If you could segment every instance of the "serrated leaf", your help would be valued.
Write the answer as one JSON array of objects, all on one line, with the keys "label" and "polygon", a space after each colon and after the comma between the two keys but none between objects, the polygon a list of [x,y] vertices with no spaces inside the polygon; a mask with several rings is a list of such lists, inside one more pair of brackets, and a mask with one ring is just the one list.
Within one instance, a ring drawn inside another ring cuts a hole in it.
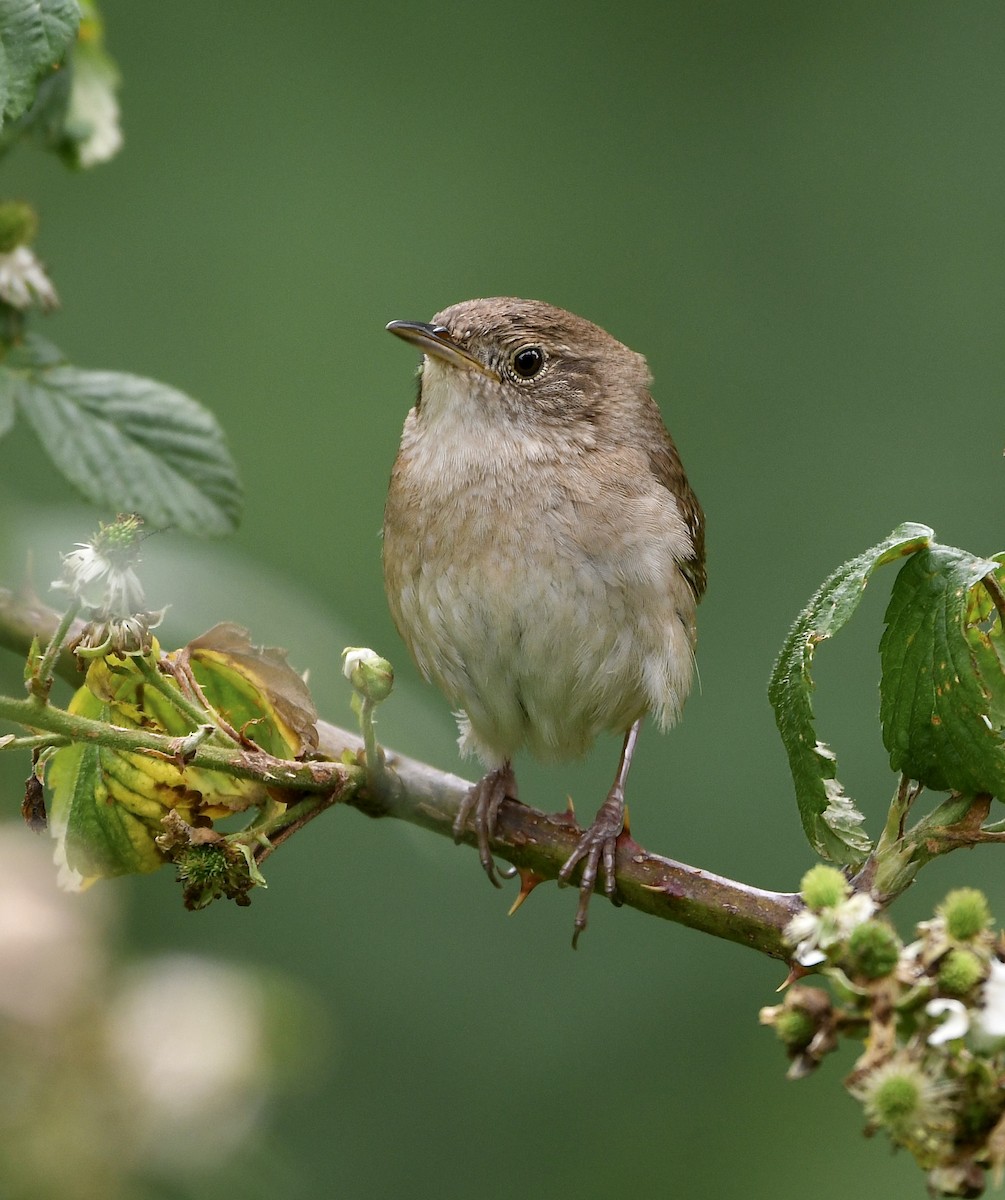
[{"label": "serrated leaf", "polygon": [[131,374],[85,370],[51,360],[51,347],[35,338],[26,352],[7,361],[7,385],[55,466],[89,501],[106,508],[140,514],[152,528],[172,527],[204,536],[233,532],[242,510],[242,493],[235,466],[215,417],[190,397],[166,385]]},{"label": "serrated leaf", "polygon": [[836,757],[829,747],[817,738],[811,700],[813,684],[810,668],[816,645],[836,635],[854,613],[871,573],[879,566],[928,546],[933,534],[927,526],[905,522],[874,547],[842,565],[820,587],[792,627],[774,667],[769,684],[769,697],[789,762],[804,831],[812,847],[820,855],[845,866],[858,866],[870,852],[871,843],[861,827],[864,819],[851,798],[846,795],[837,777]]},{"label": "serrated leaf", "polygon": [[0,129],[6,121],[15,118],[27,110],[34,100],[37,81],[60,63],[75,38],[79,21],[79,9],[74,0],[0,0]]},{"label": "serrated leaf", "polygon": [[935,544],[915,556],[899,572],[886,614],[886,628],[880,646],[882,667],[881,714],[883,737],[893,769],[937,791],[955,791],[968,795],[983,793],[1005,797],[1005,649],[1000,617],[990,626],[991,604],[981,580],[992,572],[1000,579],[1005,578],[1000,559],[983,559],[961,550]]}]

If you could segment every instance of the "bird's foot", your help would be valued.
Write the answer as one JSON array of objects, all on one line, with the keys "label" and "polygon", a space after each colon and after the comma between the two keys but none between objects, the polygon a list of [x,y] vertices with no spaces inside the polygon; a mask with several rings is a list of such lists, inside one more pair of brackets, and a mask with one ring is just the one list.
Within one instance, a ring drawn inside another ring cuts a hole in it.
[{"label": "bird's foot", "polygon": [[[474,814],[474,824],[480,861],[491,883],[497,887],[501,887],[491,850],[499,810],[504,799],[517,799],[516,778],[509,762],[489,772],[470,789],[459,809],[453,825],[454,842],[462,840],[470,815]],[[510,878],[517,872],[514,867],[499,872],[503,878]]]},{"label": "bird's foot", "polygon": [[592,824],[582,835],[576,847],[559,872],[559,885],[568,884],[576,867],[580,862],[584,863],[579,884],[579,899],[574,925],[572,944],[576,949],[579,937],[587,925],[588,907],[596,885],[598,873],[602,865],[605,893],[615,905],[621,904],[617,896],[615,859],[617,842],[625,827],[625,807],[623,790],[615,785],[598,811]]}]

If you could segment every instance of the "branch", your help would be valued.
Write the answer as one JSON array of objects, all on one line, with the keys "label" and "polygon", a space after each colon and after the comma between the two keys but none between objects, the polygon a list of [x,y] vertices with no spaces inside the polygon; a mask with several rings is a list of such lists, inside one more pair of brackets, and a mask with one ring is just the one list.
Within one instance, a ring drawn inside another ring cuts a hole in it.
[{"label": "branch", "polygon": [[[729,940],[786,961],[790,953],[782,940],[782,930],[802,905],[798,894],[766,891],[651,853],[626,835],[619,840],[617,858],[618,897],[626,906]],[[472,784],[468,781],[392,751],[385,751],[388,770],[382,779],[343,799],[371,817],[389,817],[404,820],[445,837],[453,838],[452,825],[460,804]],[[542,880],[555,879],[577,843],[579,832],[566,813],[549,815],[519,802],[505,801],[500,809],[494,854]],[[358,755],[363,745],[361,737],[327,723],[319,721],[320,751],[327,758],[339,758],[347,748]],[[477,845],[472,831],[462,839],[469,846]]]},{"label": "branch", "polygon": [[[18,592],[0,586],[0,647],[4,647],[23,657],[27,654],[33,638],[36,634],[43,643],[51,640],[60,622],[60,615],[44,604],[32,592]],[[63,644],[54,667],[57,674],[69,683],[76,685],[80,683],[82,677],[73,655]],[[70,629],[68,641],[80,633],[84,623],[78,620]]]},{"label": "branch", "polygon": [[[394,752],[385,750],[387,771],[372,772],[362,787],[360,771],[339,762],[346,750],[362,761],[363,741],[357,734],[319,721],[319,761],[292,763],[263,754],[204,744],[187,760],[195,765],[258,779],[274,786],[320,795],[339,791],[338,799],[371,816],[404,820],[445,837],[453,837],[453,821],[471,782]],[[627,906],[741,944],[785,961],[789,955],[781,931],[802,906],[798,894],[766,891],[648,852],[626,834],[619,841],[617,863],[619,900]],[[507,801],[500,809],[494,853],[519,869],[530,885],[554,879],[577,843],[579,832],[567,813],[549,815],[520,803]],[[6,702],[0,715],[23,725],[80,740],[92,740],[126,751],[141,750],[173,758],[178,752],[178,739],[143,730],[122,730],[28,699]],[[0,588],[0,645],[25,654],[34,635],[51,637],[59,616],[36,600]],[[56,663],[57,672],[71,684],[81,681],[73,655],[64,650]],[[328,807],[326,802],[308,804],[297,828]],[[474,847],[473,832],[462,839]]]}]

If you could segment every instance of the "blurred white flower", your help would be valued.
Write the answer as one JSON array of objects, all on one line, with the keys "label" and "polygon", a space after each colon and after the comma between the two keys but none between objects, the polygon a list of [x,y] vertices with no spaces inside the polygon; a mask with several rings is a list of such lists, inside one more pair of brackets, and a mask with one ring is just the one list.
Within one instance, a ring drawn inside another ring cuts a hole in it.
[{"label": "blurred white flower", "polygon": [[785,935],[788,942],[796,946],[793,958],[804,967],[817,966],[826,960],[828,949],[845,941],[856,927],[871,918],[877,906],[867,892],[855,892],[835,905],[827,907],[817,913],[807,908],[797,913],[786,926]]},{"label": "blurred white flower", "polygon": [[67,591],[90,608],[99,609],[112,618],[121,619],[143,611],[145,604],[145,594],[141,583],[131,563],[122,561],[120,555],[109,555],[96,539],[94,543],[77,543],[74,550],[62,556],[63,576],[50,584],[54,589]]},{"label": "blurred white flower", "polygon": [[0,1056],[4,1081],[0,1093],[0,1199],[58,1197],[62,1200],[117,1200],[136,1195],[135,1179],[159,1175],[172,1195],[190,1194],[183,1184],[234,1163],[239,1170],[261,1135],[265,1101],[286,1083],[302,1088],[327,1048],[325,1012],[292,981],[235,965],[187,956],[149,958],[123,976],[107,949],[108,920],[114,899],[109,892],[70,897],[56,890],[45,844],[17,825],[0,826]]},{"label": "blurred white flower", "polygon": [[84,997],[89,996],[108,965],[101,945],[107,907],[99,898],[71,898],[54,888],[51,860],[46,843],[28,836],[23,827],[12,823],[0,826],[0,1022],[7,1019],[42,1027],[57,1020]]},{"label": "blurred white flower", "polygon": [[120,150],[123,143],[120,121],[120,111],[115,92],[118,81],[116,72],[104,56],[86,56],[78,54],[75,66],[67,123],[82,134],[75,147],[79,165],[86,168],[108,161]]},{"label": "blurred white flower", "polygon": [[928,1036],[927,1043],[932,1046],[938,1046],[965,1036],[970,1028],[970,1018],[967,1008],[960,1000],[948,998],[936,998],[926,1003],[925,1010],[929,1016],[936,1017],[949,1014]]},{"label": "blurred white flower", "polygon": [[974,1021],[976,1028],[983,1037],[989,1040],[1005,1039],[1005,964],[993,957],[990,964],[990,972],[983,988],[981,1007],[976,1011]]},{"label": "blurred white flower", "polygon": [[34,253],[28,246],[20,245],[8,252],[0,254],[0,299],[17,309],[26,309],[36,304],[45,310],[57,307],[59,302],[57,292]]},{"label": "blurred white flower", "polygon": [[257,978],[238,967],[188,956],[167,956],[141,968],[111,1004],[107,1024],[112,1060],[118,1067],[121,1086],[132,1102],[134,1146],[137,1160],[195,1169],[236,1149],[255,1127],[271,1082],[270,1056],[265,1045],[266,1004]]}]

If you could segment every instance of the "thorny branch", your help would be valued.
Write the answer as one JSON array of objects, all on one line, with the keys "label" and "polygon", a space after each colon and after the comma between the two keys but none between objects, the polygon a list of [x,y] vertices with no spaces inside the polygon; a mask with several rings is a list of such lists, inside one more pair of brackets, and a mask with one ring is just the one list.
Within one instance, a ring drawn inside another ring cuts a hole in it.
[{"label": "thorny branch", "polygon": [[[338,800],[372,817],[404,820],[445,837],[452,837],[455,816],[472,783],[386,749],[383,769],[365,772],[364,742],[360,735],[320,721],[318,757],[296,763],[244,748],[194,743],[185,761],[255,779],[298,795],[254,855],[260,859]],[[633,840],[627,831],[619,841],[617,856],[618,900],[627,906],[743,945],[783,960],[790,957],[783,930],[803,904],[798,893],[767,891],[650,852]],[[904,819],[917,791],[902,780],[883,838],[855,880],[856,888],[868,888],[885,903],[905,888],[925,861],[956,848],[1005,839],[1005,832],[982,825],[987,816],[986,798],[951,797],[907,832]],[[548,813],[508,800],[501,807],[493,853],[518,868],[522,885],[517,904],[539,883],[556,879],[578,840],[580,830],[569,812]],[[63,739],[98,741],[121,748],[170,756],[178,751],[179,740],[149,731],[120,729],[70,714],[35,697],[20,701],[3,698],[0,714],[29,728]],[[26,653],[32,633],[54,627],[56,614],[0,588],[0,644]],[[74,684],[80,681],[72,655],[62,653],[56,663],[56,671]],[[462,840],[474,846],[473,832]]]},{"label": "thorny branch", "polygon": [[[471,785],[467,780],[386,750],[386,771],[372,772],[362,786],[363,772],[340,763],[346,751],[360,760],[364,741],[356,734],[320,721],[319,761],[294,764],[220,746],[198,745],[190,761],[209,768],[233,771],[306,795],[286,812],[295,819],[270,839],[272,848],[329,806],[321,796],[326,791],[370,816],[403,820],[450,838],[457,809]],[[627,906],[707,932],[782,959],[787,957],[782,930],[801,905],[798,894],[765,891],[649,852],[626,835],[620,840],[617,859],[619,899]],[[501,808],[494,852],[520,869],[524,893],[540,882],[555,879],[578,839],[578,829],[567,812],[549,815],[519,803],[506,801]],[[139,730],[118,730],[30,700],[6,702],[4,716],[57,735],[89,738],[131,749],[171,755],[175,739]],[[52,634],[57,616],[33,599],[0,589],[0,644],[25,654],[34,634]],[[72,655],[63,650],[55,670],[72,684],[81,681]],[[474,846],[473,833],[464,840]]]}]

